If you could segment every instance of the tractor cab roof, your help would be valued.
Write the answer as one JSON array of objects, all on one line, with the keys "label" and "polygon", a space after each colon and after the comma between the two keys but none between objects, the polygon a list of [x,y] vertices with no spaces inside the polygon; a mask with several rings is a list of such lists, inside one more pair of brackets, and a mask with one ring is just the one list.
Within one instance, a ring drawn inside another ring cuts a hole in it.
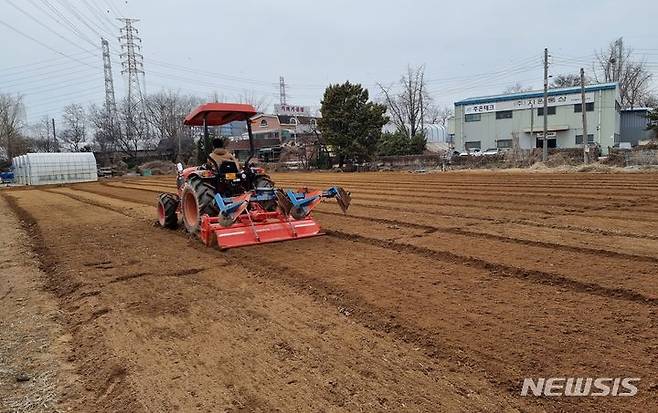
[{"label": "tractor cab roof", "polygon": [[191,113],[186,116],[183,123],[190,126],[203,126],[205,117],[208,126],[220,126],[235,121],[246,121],[257,113],[256,109],[251,105],[247,104],[229,103],[206,103],[195,108]]}]

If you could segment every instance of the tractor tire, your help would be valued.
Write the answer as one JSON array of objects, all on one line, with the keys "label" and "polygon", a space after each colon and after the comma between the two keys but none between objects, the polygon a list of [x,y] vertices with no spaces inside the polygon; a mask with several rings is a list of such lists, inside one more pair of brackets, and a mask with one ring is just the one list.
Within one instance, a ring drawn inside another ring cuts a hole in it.
[{"label": "tractor tire", "polygon": [[202,216],[206,214],[210,216],[217,216],[219,212],[214,200],[215,190],[211,185],[205,182],[200,178],[196,176],[192,176],[184,186],[181,197],[181,209],[183,217],[183,222],[186,229],[189,233],[195,234],[199,234],[201,220]]},{"label": "tractor tire", "polygon": [[178,226],[178,220],[177,211],[180,200],[179,200],[178,196],[170,193],[163,193],[159,195],[158,204],[158,222],[160,226],[165,228],[174,229]]}]

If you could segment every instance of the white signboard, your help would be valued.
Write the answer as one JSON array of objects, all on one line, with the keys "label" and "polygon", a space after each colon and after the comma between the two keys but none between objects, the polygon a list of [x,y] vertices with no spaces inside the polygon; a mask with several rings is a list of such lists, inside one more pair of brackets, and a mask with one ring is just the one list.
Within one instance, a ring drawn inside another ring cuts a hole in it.
[{"label": "white signboard", "polygon": [[[506,110],[519,110],[543,107],[543,95],[542,97],[530,98],[513,100],[473,105],[468,105],[464,107],[464,114],[487,113]],[[547,106],[561,106],[577,104],[582,102],[580,94],[569,94],[567,95],[562,95],[548,96],[547,101]],[[585,96],[586,103],[594,102],[594,93],[587,93]]]},{"label": "white signboard", "polygon": [[275,104],[274,107],[275,114],[279,115],[300,116],[310,116],[310,107],[303,106]]},{"label": "white signboard", "polygon": [[[552,131],[548,131],[550,132],[547,132],[547,137],[550,138],[554,138],[557,136],[556,132]],[[536,134],[537,138],[543,138],[543,132],[541,132]]]}]

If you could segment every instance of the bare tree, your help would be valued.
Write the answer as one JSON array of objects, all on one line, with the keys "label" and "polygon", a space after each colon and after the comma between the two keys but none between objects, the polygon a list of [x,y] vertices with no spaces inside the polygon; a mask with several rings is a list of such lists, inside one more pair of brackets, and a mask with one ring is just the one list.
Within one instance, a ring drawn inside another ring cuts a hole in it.
[{"label": "bare tree", "polygon": [[87,129],[86,128],[86,113],[83,107],[78,104],[72,104],[64,107],[62,118],[64,129],[61,134],[62,141],[66,144],[68,149],[72,151],[77,152],[81,150],[86,140]]},{"label": "bare tree", "polygon": [[420,66],[416,68],[409,66],[406,74],[401,77],[399,84],[402,90],[398,93],[393,92],[392,85],[387,87],[380,84],[378,85],[383,95],[391,120],[399,132],[410,138],[423,133],[425,111],[431,104],[431,99],[428,94],[425,86],[424,75],[424,66]]},{"label": "bare tree", "polygon": [[189,156],[194,148],[194,143],[189,130],[183,124],[183,120],[188,113],[201,102],[197,97],[181,95],[173,91],[162,92],[151,95],[147,98],[148,117],[154,137],[158,142],[158,147],[167,150],[173,154],[173,160],[182,160],[185,154]]},{"label": "bare tree", "polygon": [[0,152],[9,160],[13,157],[28,151],[28,144],[22,132],[25,127],[25,111],[21,95],[0,94]]},{"label": "bare tree", "polygon": [[102,152],[111,152],[116,150],[121,134],[119,119],[104,105],[100,107],[92,103],[88,110],[88,118],[90,125],[94,128],[93,135],[93,140],[95,148]]},{"label": "bare tree", "polygon": [[594,71],[596,80],[606,82],[617,82],[619,86],[620,98],[620,104],[625,108],[632,108],[638,106],[644,105],[646,100],[651,99],[650,84],[652,78],[652,74],[648,69],[645,60],[634,60],[633,49],[625,45],[622,37],[610,43],[606,49],[603,49],[596,54],[596,58]]},{"label": "bare tree", "polygon": [[253,91],[245,91],[238,96],[238,102],[241,103],[251,104],[255,108],[257,112],[263,113],[269,106],[271,102],[271,99],[264,96],[259,96]]},{"label": "bare tree", "polygon": [[454,111],[453,107],[447,106],[442,106],[431,104],[425,112],[425,119],[426,123],[431,124],[440,124],[447,127],[448,118],[449,119],[454,115]]},{"label": "bare tree", "polygon": [[[581,83],[579,74],[571,74],[561,74],[554,77],[548,88],[559,88],[578,87]],[[585,77],[585,85],[590,84],[590,79],[587,77]]]},{"label": "bare tree", "polygon": [[136,158],[139,150],[147,149],[151,149],[155,146],[153,138],[148,133],[148,127],[147,120],[144,113],[139,106],[135,106],[125,97],[118,106],[118,122],[122,133],[118,136],[116,148],[125,154],[134,159]]},{"label": "bare tree", "polygon": [[503,91],[504,94],[527,92],[532,90],[532,88],[528,86],[525,86],[519,82],[516,82],[516,83],[508,87],[504,90]]},{"label": "bare tree", "polygon": [[33,150],[40,152],[58,152],[59,148],[58,142],[54,140],[52,133],[51,120],[48,116],[44,116],[41,120],[30,126],[30,134]]},{"label": "bare tree", "polygon": [[215,90],[210,94],[209,98],[211,102],[224,102],[227,100],[225,95],[223,93],[219,93],[219,92]]}]

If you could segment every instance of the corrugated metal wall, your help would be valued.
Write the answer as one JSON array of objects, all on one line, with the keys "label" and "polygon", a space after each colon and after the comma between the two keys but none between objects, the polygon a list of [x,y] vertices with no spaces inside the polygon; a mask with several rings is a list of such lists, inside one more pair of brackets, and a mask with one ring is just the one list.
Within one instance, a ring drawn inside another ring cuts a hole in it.
[{"label": "corrugated metal wall", "polygon": [[647,118],[648,112],[647,110],[626,110],[621,112],[621,120],[620,124],[621,142],[629,142],[634,146],[638,144],[639,140],[649,139],[652,133],[646,129],[648,122]]}]

